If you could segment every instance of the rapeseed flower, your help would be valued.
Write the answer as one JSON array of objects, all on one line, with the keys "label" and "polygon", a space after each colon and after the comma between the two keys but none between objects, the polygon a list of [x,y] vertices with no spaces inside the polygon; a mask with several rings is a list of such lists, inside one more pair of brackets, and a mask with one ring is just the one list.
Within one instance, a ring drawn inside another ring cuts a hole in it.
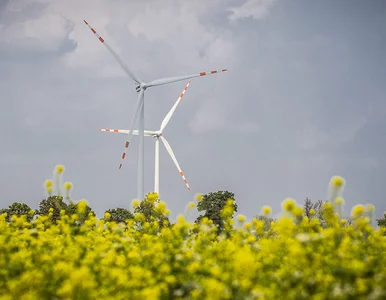
[{"label": "rapeseed flower", "polygon": [[282,203],[282,207],[285,212],[293,212],[296,207],[296,201],[291,198],[289,198],[285,199]]},{"label": "rapeseed flower", "polygon": [[196,206],[196,203],[192,201],[188,203],[185,209],[185,214],[186,218],[189,218],[190,215],[193,210]]},{"label": "rapeseed flower", "polygon": [[340,188],[344,186],[345,181],[342,177],[338,176],[333,176],[331,180],[331,184],[333,188]]},{"label": "rapeseed flower", "polygon": [[345,180],[342,177],[338,176],[333,176],[330,181],[330,182],[328,190],[328,197],[329,201],[333,203],[335,199],[341,195],[345,184]]},{"label": "rapeseed flower", "polygon": [[242,223],[246,221],[246,217],[244,215],[240,214],[237,216],[237,220]]},{"label": "rapeseed flower", "polygon": [[131,203],[132,208],[136,209],[134,208],[136,208],[140,205],[140,201],[137,199],[133,199]]},{"label": "rapeseed flower", "polygon": [[344,199],[342,197],[338,197],[334,200],[335,204],[336,204],[340,206],[344,205]]},{"label": "rapeseed flower", "polygon": [[166,203],[163,201],[161,201],[157,203],[155,207],[160,213],[164,214],[167,208]]},{"label": "rapeseed flower", "polygon": [[271,214],[272,210],[273,209],[269,206],[263,206],[262,211],[263,215],[268,216]]},{"label": "rapeseed flower", "polygon": [[88,204],[86,200],[81,200],[77,205],[77,212],[82,215],[83,214],[84,214],[87,208]]},{"label": "rapeseed flower", "polygon": [[52,186],[48,186],[50,187],[46,187],[48,188],[46,189],[48,194],[50,195],[48,196],[51,196],[53,192],[53,187]]},{"label": "rapeseed flower", "polygon": [[65,190],[71,190],[73,185],[72,184],[71,182],[65,182],[64,185]]},{"label": "rapeseed flower", "polygon": [[57,165],[55,168],[55,173],[62,174],[64,172],[65,168],[63,165]]},{"label": "rapeseed flower", "polygon": [[366,210],[369,212],[374,212],[375,210],[375,206],[371,204],[367,204],[366,206]]},{"label": "rapeseed flower", "polygon": [[303,208],[298,206],[294,208],[293,211],[294,215],[297,217],[301,217],[303,214]]},{"label": "rapeseed flower", "polygon": [[67,200],[71,199],[70,198],[70,193],[73,186],[71,182],[65,182],[63,186],[64,188],[64,195]]},{"label": "rapeseed flower", "polygon": [[158,193],[152,192],[154,193],[149,193],[146,197],[147,200],[153,203],[157,201],[159,198],[159,197]]},{"label": "rapeseed flower", "polygon": [[65,168],[63,165],[57,165],[54,170],[54,179],[56,191],[57,196],[61,196],[62,194],[61,188],[62,186],[62,178]]},{"label": "rapeseed flower", "polygon": [[344,199],[341,197],[336,197],[334,201],[334,208],[336,212],[339,216],[342,215],[342,210],[344,203]]},{"label": "rapeseed flower", "polygon": [[52,180],[48,179],[49,180],[46,180],[44,185],[45,185],[46,188],[51,187],[52,187],[53,183]]},{"label": "rapeseed flower", "polygon": [[245,229],[250,230],[252,228],[252,224],[250,222],[246,222],[245,224],[244,222],[244,227]]},{"label": "rapeseed flower", "polygon": [[195,198],[197,202],[199,202],[203,199],[203,195],[198,193],[198,194],[195,195]]},{"label": "rapeseed flower", "polygon": [[182,225],[186,223],[185,219],[183,215],[178,215],[177,220],[177,224],[178,224]]},{"label": "rapeseed flower", "polygon": [[189,202],[187,206],[188,209],[192,209],[195,208],[196,204],[193,202]]},{"label": "rapeseed flower", "polygon": [[145,215],[142,213],[136,213],[134,217],[135,220],[141,222],[145,222],[146,220]]},{"label": "rapeseed flower", "polygon": [[365,206],[361,204],[357,204],[359,205],[355,205],[352,210],[351,215],[353,218],[357,218],[363,215],[365,211]]}]

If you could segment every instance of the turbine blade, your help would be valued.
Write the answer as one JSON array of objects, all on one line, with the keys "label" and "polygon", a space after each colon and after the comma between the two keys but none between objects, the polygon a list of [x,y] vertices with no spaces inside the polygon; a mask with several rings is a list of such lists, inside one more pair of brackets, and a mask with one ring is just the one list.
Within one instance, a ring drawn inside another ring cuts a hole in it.
[{"label": "turbine blade", "polygon": [[223,69],[221,70],[215,70],[207,72],[201,72],[198,74],[188,75],[176,77],[172,77],[168,78],[157,79],[146,84],[147,87],[151,87],[166,84],[176,82],[184,80],[193,78],[198,77],[214,74],[227,71],[227,69]]},{"label": "turbine blade", "polygon": [[163,130],[166,126],[170,120],[179,103],[183,97],[191,82],[190,80],[187,85],[185,87],[181,93],[179,97],[172,108],[171,109],[167,114],[161,124],[160,131],[162,132]]},{"label": "turbine blade", "polygon": [[[122,129],[107,129],[99,128],[99,131],[105,132],[118,133],[124,134],[126,135],[130,133],[130,130]],[[145,136],[152,136],[157,133],[155,131],[151,131],[145,130],[144,133]],[[139,135],[139,131],[137,130],[133,130],[133,135]]]},{"label": "turbine blade", "polygon": [[190,189],[190,187],[186,179],[184,174],[181,169],[175,156],[172,149],[166,139],[161,135],[160,138],[162,141],[166,149],[171,157],[177,168],[184,182],[188,189],[189,191]]},{"label": "turbine blade", "polygon": [[[116,129],[105,129],[101,128],[100,130],[99,128],[99,131],[106,132],[117,133],[126,134],[126,135],[130,133],[130,130]],[[134,130],[133,133],[134,135],[138,135],[138,130]]]},{"label": "turbine blade", "polygon": [[121,169],[123,165],[123,160],[124,160],[126,156],[126,152],[129,146],[131,137],[133,133],[136,120],[137,120],[139,112],[143,104],[144,96],[144,91],[142,88],[139,93],[137,105],[135,112],[134,117],[132,121],[131,130],[129,130],[128,136],[125,144],[125,148],[123,153],[122,156],[120,166],[119,164],[119,169]]},{"label": "turbine blade", "polygon": [[123,61],[118,55],[102,37],[98,34],[94,28],[90,26],[88,22],[85,19],[84,22],[96,36],[99,40],[107,49],[114,57],[125,72],[130,77],[137,83],[139,84],[143,83],[140,78],[133,73],[126,65]]}]

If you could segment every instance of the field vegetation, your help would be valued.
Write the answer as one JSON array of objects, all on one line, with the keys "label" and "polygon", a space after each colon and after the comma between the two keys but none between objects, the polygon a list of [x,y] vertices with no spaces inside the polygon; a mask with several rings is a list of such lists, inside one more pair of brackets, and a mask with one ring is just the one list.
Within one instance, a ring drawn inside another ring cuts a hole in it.
[{"label": "field vegetation", "polygon": [[386,299],[386,218],[374,220],[374,205],[357,205],[352,208],[350,216],[342,216],[344,201],[342,194],[345,183],[343,178],[336,176],[331,179],[328,186],[329,196],[325,201],[313,201],[307,198],[301,205],[289,197],[282,202],[282,215],[277,219],[272,218],[272,209],[268,206],[262,207],[261,213],[251,218],[236,213],[238,208],[234,194],[228,191],[220,191],[196,196],[196,200],[187,204],[187,211],[196,209],[202,214],[192,222],[183,213],[172,222],[167,204],[154,193],[149,193],[142,201],[134,200],[128,208],[109,209],[98,219],[86,200],[75,201],[71,199],[72,182],[63,182],[64,166],[56,166],[53,178],[45,182],[47,198],[41,201],[38,209],[34,210],[24,203],[14,203],[0,212],[0,299],[256,299]]}]

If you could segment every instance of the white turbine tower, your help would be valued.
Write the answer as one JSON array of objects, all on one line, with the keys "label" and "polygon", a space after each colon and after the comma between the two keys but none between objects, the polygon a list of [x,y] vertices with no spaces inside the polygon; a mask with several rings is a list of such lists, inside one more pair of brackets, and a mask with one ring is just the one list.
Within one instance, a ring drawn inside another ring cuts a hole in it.
[{"label": "white turbine tower", "polygon": [[140,201],[144,198],[144,93],[147,88],[171,83],[211,74],[228,71],[224,69],[218,71],[216,70],[208,72],[201,72],[197,74],[166,78],[157,79],[149,82],[144,82],[129,69],[118,55],[106,42],[86,20],[83,21],[91,30],[99,40],[114,57],[125,72],[136,84],[136,92],[139,92],[137,105],[135,110],[134,115],[128,136],[126,141],[124,150],[119,167],[120,170],[123,165],[123,161],[126,155],[126,152],[129,146],[135,123],[139,114],[139,146],[138,161],[137,196]]},{"label": "white turbine tower", "polygon": [[[190,191],[190,187],[186,179],[184,174],[181,169],[177,160],[171,147],[163,135],[163,131],[169,122],[171,118],[179,103],[183,97],[191,82],[190,80],[181,93],[174,105],[166,115],[162,122],[159,131],[151,131],[145,130],[144,133],[145,136],[149,136],[155,138],[155,162],[154,187],[154,191],[159,194],[159,183],[160,179],[159,172],[159,140],[161,139],[166,149],[177,168],[186,186]],[[120,129],[98,129],[101,131],[106,132],[119,133],[127,135],[131,132],[130,130]],[[133,130],[132,133],[134,135],[139,135],[139,130]]]}]

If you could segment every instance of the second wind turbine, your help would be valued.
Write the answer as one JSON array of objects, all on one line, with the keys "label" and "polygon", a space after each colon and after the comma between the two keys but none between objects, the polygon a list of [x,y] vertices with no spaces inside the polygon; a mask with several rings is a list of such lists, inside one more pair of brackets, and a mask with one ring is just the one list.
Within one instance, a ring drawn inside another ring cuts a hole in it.
[{"label": "second wind turbine", "polygon": [[[186,91],[190,85],[191,81],[190,80],[179,96],[177,100],[173,106],[164,118],[160,126],[159,130],[153,131],[145,130],[144,133],[145,136],[149,136],[155,138],[155,158],[154,181],[154,192],[159,193],[160,180],[159,171],[159,140],[161,139],[167,151],[174,163],[188,190],[190,190],[190,187],[180,166],[170,145],[164,136],[163,132],[165,128],[169,122],[177,107],[180,102],[184,96]],[[130,130],[122,129],[109,129],[101,128],[100,131],[105,132],[126,134],[126,135],[130,133]],[[138,130],[134,130],[133,133],[134,135],[138,135]]]}]

